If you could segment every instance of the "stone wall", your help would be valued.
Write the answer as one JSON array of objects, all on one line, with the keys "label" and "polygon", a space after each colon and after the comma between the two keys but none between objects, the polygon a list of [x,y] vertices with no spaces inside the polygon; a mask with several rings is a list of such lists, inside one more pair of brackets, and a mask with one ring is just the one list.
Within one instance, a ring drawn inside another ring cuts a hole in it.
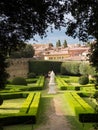
[{"label": "stone wall", "polygon": [[10,78],[11,79],[15,77],[27,77],[27,75],[29,71],[29,63],[27,62],[31,59],[20,58],[22,59],[10,59],[9,62],[10,65],[9,66],[7,69],[8,74],[9,72]]}]

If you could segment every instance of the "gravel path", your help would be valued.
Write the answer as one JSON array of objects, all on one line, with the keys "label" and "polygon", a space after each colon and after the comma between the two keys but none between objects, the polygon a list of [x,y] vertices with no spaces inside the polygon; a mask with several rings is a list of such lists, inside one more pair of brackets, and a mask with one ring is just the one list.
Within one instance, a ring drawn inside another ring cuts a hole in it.
[{"label": "gravel path", "polygon": [[68,121],[64,115],[66,114],[62,111],[62,106],[61,108],[62,104],[62,98],[61,100],[60,96],[54,96],[51,100],[49,104],[49,108],[46,110],[46,114],[44,115],[47,115],[47,118],[44,124],[43,123],[41,124],[36,128],[33,129],[35,130],[71,130],[71,127]]}]

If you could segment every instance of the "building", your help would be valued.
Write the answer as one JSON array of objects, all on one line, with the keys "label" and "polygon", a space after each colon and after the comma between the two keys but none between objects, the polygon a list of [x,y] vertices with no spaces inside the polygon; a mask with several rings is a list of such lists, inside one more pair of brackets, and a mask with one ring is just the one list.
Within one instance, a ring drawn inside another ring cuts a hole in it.
[{"label": "building", "polygon": [[72,60],[79,60],[79,61],[83,60],[87,60],[87,56],[89,49],[89,47],[82,46],[78,46],[78,44],[76,47],[76,44],[71,46],[70,44],[67,48],[59,47],[50,46],[50,42],[49,44],[33,44],[33,46],[35,50],[35,54],[34,58],[44,60],[54,60],[58,61],[59,59],[59,61]]},{"label": "building", "polygon": [[57,60],[61,61],[68,60],[76,60],[80,61],[83,60],[87,60],[87,56],[89,48],[87,47],[80,47],[76,48],[68,48],[62,49],[59,51],[53,51],[53,50],[48,53],[49,54],[44,54],[44,60]]}]

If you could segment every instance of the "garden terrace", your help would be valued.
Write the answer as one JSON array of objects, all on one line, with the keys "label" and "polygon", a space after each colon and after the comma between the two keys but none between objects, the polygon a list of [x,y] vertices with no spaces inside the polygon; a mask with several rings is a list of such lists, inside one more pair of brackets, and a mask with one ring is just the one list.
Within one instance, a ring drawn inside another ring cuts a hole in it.
[{"label": "garden terrace", "polygon": [[[39,107],[40,100],[41,96],[41,92],[31,92],[27,94],[26,92],[26,94],[27,96],[20,109],[18,113],[5,113],[7,114],[1,113],[0,116],[0,123],[1,127],[2,125],[6,125],[19,124],[24,123],[31,124],[29,123],[35,124],[37,119],[37,115]],[[18,94],[15,95],[18,95],[17,99],[18,98],[19,98],[23,96],[25,95],[23,94],[22,96],[22,92],[21,95],[19,92],[19,96]],[[12,95],[14,100],[14,97],[16,97],[13,93]],[[6,98],[7,100],[7,95]],[[2,96],[4,96],[3,94]]]}]

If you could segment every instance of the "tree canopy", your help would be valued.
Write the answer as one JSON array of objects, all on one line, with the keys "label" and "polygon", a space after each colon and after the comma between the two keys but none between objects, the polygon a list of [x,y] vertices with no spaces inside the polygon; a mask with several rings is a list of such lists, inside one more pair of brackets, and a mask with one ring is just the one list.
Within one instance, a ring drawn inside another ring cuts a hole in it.
[{"label": "tree canopy", "polygon": [[25,47],[24,47],[17,51],[12,51],[10,55],[10,58],[32,58],[34,55],[35,51],[32,45],[30,44],[26,44]]},{"label": "tree canopy", "polygon": [[[22,45],[21,42],[23,42],[28,39],[33,38],[35,34],[39,34],[42,37],[46,35],[47,29],[50,25],[51,29],[54,25],[54,28],[59,29],[60,29],[61,26],[66,27],[65,31],[68,36],[77,37],[81,40],[86,41],[88,40],[89,36],[91,36],[98,40],[98,1],[96,0],[88,0],[90,1],[84,0],[64,0],[52,0],[54,1],[48,0],[14,0],[5,1],[7,0],[1,0],[0,5],[0,48],[2,48],[7,54],[7,51],[11,51],[11,49],[16,49],[17,47]],[[71,18],[66,16],[71,15]]]},{"label": "tree canopy", "polygon": [[15,49],[24,44],[19,44],[22,43],[26,40],[34,37],[35,34],[39,34],[41,37],[46,35],[48,25],[49,26],[53,27],[52,26],[54,23],[54,27],[59,29],[61,24],[62,26],[64,18],[64,14],[62,13],[63,5],[61,2],[62,0],[59,1],[57,0],[52,1],[50,0],[12,0],[5,1],[7,0],[1,0],[0,5],[0,51],[1,49],[4,53],[8,53],[13,49]]}]

